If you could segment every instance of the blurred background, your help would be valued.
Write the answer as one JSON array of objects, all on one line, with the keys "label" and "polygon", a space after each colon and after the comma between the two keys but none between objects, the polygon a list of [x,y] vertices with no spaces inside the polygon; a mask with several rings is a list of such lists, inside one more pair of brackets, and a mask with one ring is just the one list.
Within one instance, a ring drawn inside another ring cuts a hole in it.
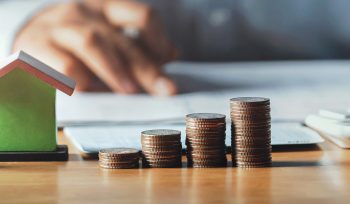
[{"label": "blurred background", "polygon": [[[4,58],[17,51],[22,50],[75,80],[77,93],[70,97],[61,94],[57,94],[57,123],[59,127],[80,126],[85,131],[84,127],[114,125],[122,128],[123,125],[133,125],[144,130],[143,124],[148,124],[154,127],[170,124],[183,124],[184,115],[191,113],[209,112],[230,115],[229,100],[234,97],[251,96],[265,97],[271,100],[272,123],[291,122],[299,125],[311,117],[324,122],[325,117],[316,114],[321,110],[338,113],[348,116],[349,98],[348,91],[350,87],[349,77],[350,29],[348,23],[350,16],[350,2],[345,0],[264,0],[174,0],[170,1],[158,0],[64,0],[0,0],[0,57]],[[313,127],[326,129],[335,121],[331,120],[319,125],[317,120]],[[344,121],[336,121],[342,130]]]},{"label": "blurred background", "polygon": [[281,1],[271,0],[262,1],[256,0],[175,0],[171,1],[153,0],[134,1],[132,0],[70,1],[30,0],[0,0],[0,56],[4,57],[17,50],[25,50],[56,69],[74,78],[78,83],[77,89],[83,91],[91,91],[110,90],[126,94],[145,92],[155,95],[173,95],[178,93],[177,85],[163,70],[164,65],[175,60],[202,62],[225,62],[281,60],[347,59],[350,47],[350,28],[348,24],[350,17],[350,2],[345,0],[324,1],[316,0],[285,0]]}]

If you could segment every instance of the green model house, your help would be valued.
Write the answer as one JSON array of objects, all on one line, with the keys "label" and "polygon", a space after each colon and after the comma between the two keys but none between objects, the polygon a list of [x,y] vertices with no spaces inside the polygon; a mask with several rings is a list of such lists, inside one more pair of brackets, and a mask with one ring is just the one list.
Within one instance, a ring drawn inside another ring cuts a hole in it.
[{"label": "green model house", "polygon": [[55,151],[57,146],[56,141],[56,136],[57,132],[56,123],[55,105],[56,89],[57,89],[71,96],[75,86],[75,82],[31,56],[22,51],[12,55],[0,63],[0,151],[4,152],[37,151],[35,152],[51,151]]}]

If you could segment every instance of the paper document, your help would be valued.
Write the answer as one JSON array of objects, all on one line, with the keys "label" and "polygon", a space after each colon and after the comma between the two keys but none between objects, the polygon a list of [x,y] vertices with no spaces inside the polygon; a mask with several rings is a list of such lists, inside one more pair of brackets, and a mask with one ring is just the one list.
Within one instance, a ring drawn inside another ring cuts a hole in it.
[{"label": "paper document", "polygon": [[168,98],[160,98],[149,96],[145,94],[141,95],[128,96],[108,93],[90,93],[82,94],[76,93],[71,97],[58,94],[57,118],[59,126],[91,125],[114,125],[142,123],[160,123],[183,122],[186,114],[196,112],[214,112],[229,115],[229,99],[233,97],[248,96],[267,97],[271,99],[272,120],[294,120],[303,121],[307,115],[326,107],[331,109],[348,108],[350,100],[348,92],[350,88],[350,61],[314,61],[310,62],[263,62],[241,63],[174,63],[167,65],[166,71],[176,82],[179,87],[180,95]]},{"label": "paper document", "polygon": [[[140,135],[142,131],[150,129],[173,129],[182,131],[181,139],[183,148],[185,148],[185,124],[179,124],[177,125],[159,125],[115,126],[93,127],[69,127],[64,129],[64,133],[81,152],[86,153],[96,153],[102,148],[125,147],[141,149],[141,140]],[[313,144],[320,143],[324,141],[317,133],[308,128],[296,123],[272,123],[272,145],[284,145],[307,144]],[[231,134],[230,125],[228,125],[226,132],[226,145],[230,147],[231,141]]]},{"label": "paper document", "polygon": [[332,110],[326,109],[323,109],[319,110],[319,116],[320,116],[331,119],[341,120],[345,120],[350,119],[350,112],[347,110]]},{"label": "paper document", "polygon": [[328,118],[318,115],[309,115],[305,120],[305,124],[310,127],[315,129],[321,132],[332,136],[339,137],[350,138],[350,119],[342,120],[332,119]]}]

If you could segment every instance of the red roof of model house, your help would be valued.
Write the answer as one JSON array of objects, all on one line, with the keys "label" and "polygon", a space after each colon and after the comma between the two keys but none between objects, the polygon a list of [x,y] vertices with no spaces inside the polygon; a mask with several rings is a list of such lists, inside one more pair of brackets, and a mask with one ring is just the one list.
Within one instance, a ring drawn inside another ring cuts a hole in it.
[{"label": "red roof of model house", "polygon": [[75,81],[69,78],[52,68],[40,61],[26,53],[22,51],[18,51],[4,60],[0,62],[0,77],[4,76],[11,71],[16,68],[20,68],[29,73],[33,75],[39,79],[59,90],[67,94],[68,95],[72,95],[76,84]]}]

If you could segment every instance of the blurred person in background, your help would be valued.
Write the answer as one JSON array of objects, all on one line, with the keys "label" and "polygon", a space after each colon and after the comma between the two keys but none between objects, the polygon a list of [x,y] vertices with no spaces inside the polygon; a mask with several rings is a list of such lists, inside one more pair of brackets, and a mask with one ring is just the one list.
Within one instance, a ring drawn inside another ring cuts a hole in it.
[{"label": "blurred person in background", "polygon": [[176,84],[162,72],[162,65],[175,59],[197,61],[226,61],[249,60],[294,59],[320,59],[349,58],[350,44],[350,27],[348,23],[350,16],[350,2],[345,0],[322,1],[318,0],[268,0],[264,1],[256,0],[146,0],[142,1],[120,0],[53,1],[48,0],[0,1],[0,53],[4,56],[6,51],[24,50],[77,81],[77,89],[83,91],[95,91],[107,89],[126,94],[131,94],[145,91],[154,95],[172,95],[176,93]]}]

